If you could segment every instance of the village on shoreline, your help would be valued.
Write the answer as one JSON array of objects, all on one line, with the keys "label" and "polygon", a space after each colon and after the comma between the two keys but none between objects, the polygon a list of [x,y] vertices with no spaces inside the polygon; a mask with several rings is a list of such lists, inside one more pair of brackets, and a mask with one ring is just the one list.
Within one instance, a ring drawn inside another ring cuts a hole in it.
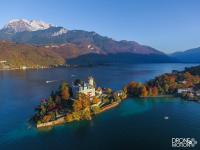
[{"label": "village on shoreline", "polygon": [[187,68],[183,71],[177,71],[175,70],[171,73],[167,73],[159,76],[145,83],[140,83],[132,81],[127,85],[122,88],[122,90],[116,91],[111,90],[113,89],[107,88],[97,87],[97,86],[93,77],[88,77],[88,81],[83,81],[79,79],[75,80],[71,85],[66,82],[62,83],[57,91],[52,91],[52,92],[48,99],[42,99],[39,106],[35,109],[36,112],[32,119],[35,123],[37,128],[47,127],[66,123],[68,122],[84,120],[91,120],[93,116],[115,107],[119,105],[121,101],[122,101],[128,97],[135,97],[144,98],[155,97],[159,98],[164,97],[181,97],[182,99],[195,101],[200,103],[200,65],[195,67]]}]

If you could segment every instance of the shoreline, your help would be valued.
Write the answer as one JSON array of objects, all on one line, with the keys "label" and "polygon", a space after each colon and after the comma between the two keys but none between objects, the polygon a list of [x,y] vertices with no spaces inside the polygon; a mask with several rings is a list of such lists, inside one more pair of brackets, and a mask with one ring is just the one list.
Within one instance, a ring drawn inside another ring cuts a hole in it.
[{"label": "shoreline", "polygon": [[[67,123],[71,123],[69,122],[68,122],[65,120],[65,116],[62,117],[57,119],[53,121],[48,122],[39,124],[36,124],[36,128],[39,128],[37,129],[42,128],[51,127],[64,124]],[[98,114],[102,113],[103,112],[107,111],[118,106],[119,104],[119,102],[115,102],[113,103],[103,107]]]},{"label": "shoreline", "polygon": [[[36,124],[36,128],[39,128],[37,129],[42,128],[51,127],[59,125],[62,125],[66,123],[71,123],[69,122],[67,122],[65,119],[66,116],[64,116],[62,117],[57,119],[53,121],[47,122],[46,123]],[[177,98],[175,97],[180,98],[185,101],[191,101],[195,102],[200,103],[200,101],[192,100],[188,99],[184,99],[178,96],[170,95],[159,95],[157,96],[140,97],[136,97],[138,98],[142,98],[140,99],[145,98]],[[99,112],[98,114],[99,114],[114,108],[118,106],[121,102],[114,102],[111,104],[109,104],[103,107],[102,108]],[[122,101],[128,98],[130,97],[126,97],[126,98],[122,100]],[[74,120],[72,121],[71,122],[76,121]]]},{"label": "shoreline", "polygon": [[139,96],[139,98],[172,98],[177,96],[171,95],[158,95],[156,96],[149,96],[143,97],[145,96]]}]

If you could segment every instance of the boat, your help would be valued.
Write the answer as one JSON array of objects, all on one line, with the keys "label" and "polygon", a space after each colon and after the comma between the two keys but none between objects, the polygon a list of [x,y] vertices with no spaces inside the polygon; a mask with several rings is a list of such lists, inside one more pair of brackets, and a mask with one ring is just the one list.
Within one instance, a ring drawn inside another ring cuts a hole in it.
[{"label": "boat", "polygon": [[55,82],[58,80],[47,80],[46,83],[50,83]]},{"label": "boat", "polygon": [[167,116],[165,116],[164,119],[167,120],[170,118]]}]

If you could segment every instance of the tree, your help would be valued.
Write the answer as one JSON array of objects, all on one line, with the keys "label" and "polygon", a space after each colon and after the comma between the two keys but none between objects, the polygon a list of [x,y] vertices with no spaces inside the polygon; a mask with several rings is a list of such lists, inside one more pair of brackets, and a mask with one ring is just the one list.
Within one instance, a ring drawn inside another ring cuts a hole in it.
[{"label": "tree", "polygon": [[91,120],[91,113],[90,109],[87,109],[83,110],[82,114],[81,119],[86,120]]},{"label": "tree", "polygon": [[94,96],[92,102],[94,104],[96,104],[100,102],[100,98],[99,100],[96,96]]},{"label": "tree", "polygon": [[75,120],[79,121],[81,118],[81,113],[79,112],[73,112],[72,115],[74,120]]},{"label": "tree", "polygon": [[141,96],[146,97],[148,96],[148,92],[146,88],[146,86],[143,86],[141,89],[141,95],[140,93]]},{"label": "tree", "polygon": [[46,114],[47,110],[46,111],[46,106],[43,104],[41,104],[40,109],[40,115],[42,116]]},{"label": "tree", "polygon": [[112,95],[112,89],[110,88],[106,88],[106,94],[110,95],[111,93]]},{"label": "tree", "polygon": [[94,114],[98,114],[101,110],[102,109],[98,106],[94,106],[93,108],[92,106],[92,112],[93,110]]},{"label": "tree", "polygon": [[110,101],[108,97],[103,97],[103,100],[102,98],[103,103],[109,103]]},{"label": "tree", "polygon": [[49,115],[45,115],[42,120],[44,123],[45,121],[45,123],[50,121],[51,117],[50,113]]},{"label": "tree", "polygon": [[65,118],[66,122],[70,122],[73,121],[73,115],[71,114],[67,114]]},{"label": "tree", "polygon": [[158,94],[158,90],[156,86],[155,85],[152,89],[152,96],[157,96]]},{"label": "tree", "polygon": [[56,105],[52,97],[50,96],[48,99],[47,103],[47,107],[48,111],[54,108],[55,108]]},{"label": "tree", "polygon": [[63,82],[60,86],[59,90],[60,92],[61,98],[64,100],[68,100],[70,96],[70,90],[69,86],[67,82]]},{"label": "tree", "polygon": [[90,106],[90,99],[88,95],[81,93],[80,92],[78,99],[81,103],[82,105],[82,109],[84,109]]},{"label": "tree", "polygon": [[127,86],[124,86],[123,89],[124,94],[127,94],[128,90],[127,91]]},{"label": "tree", "polygon": [[80,100],[76,100],[73,104],[73,108],[74,112],[80,112],[78,111],[82,110],[82,105]]},{"label": "tree", "polygon": [[74,81],[74,85],[78,85],[82,83],[83,82],[79,79],[77,79]]},{"label": "tree", "polygon": [[189,80],[193,77],[192,76],[190,72],[186,72],[183,74],[184,78],[184,79]]},{"label": "tree", "polygon": [[56,104],[59,104],[57,105],[61,104],[61,97],[58,95],[56,95],[55,100]]},{"label": "tree", "polygon": [[127,89],[128,94],[129,94],[133,96],[139,96],[140,95],[141,87],[144,85],[142,83],[138,83],[133,81],[128,84]]},{"label": "tree", "polygon": [[168,94],[169,92],[169,85],[168,84],[164,84],[164,88],[165,94]]},{"label": "tree", "polygon": [[52,90],[50,97],[53,97],[51,98],[55,99],[56,95],[54,91]]}]

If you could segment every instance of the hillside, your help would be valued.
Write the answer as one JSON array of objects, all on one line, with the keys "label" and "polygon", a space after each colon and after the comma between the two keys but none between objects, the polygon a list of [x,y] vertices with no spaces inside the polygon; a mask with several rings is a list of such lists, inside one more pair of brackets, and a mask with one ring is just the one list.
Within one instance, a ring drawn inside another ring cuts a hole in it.
[{"label": "hillside", "polygon": [[197,63],[199,63],[200,61],[200,47],[191,49],[181,52],[176,52],[170,55],[172,56],[172,57],[180,61],[181,62]]},{"label": "hillside", "polygon": [[6,67],[15,68],[19,68],[23,66],[30,67],[34,67],[32,68],[39,67],[47,67],[53,65],[60,64],[64,64],[65,62],[65,60],[57,54],[45,48],[22,44],[18,44],[11,42],[4,41],[0,41],[0,59],[1,63],[0,66],[1,68]]},{"label": "hillside", "polygon": [[[159,62],[173,62],[175,61],[165,54],[149,46],[142,45],[134,41],[125,41],[127,40],[118,41],[108,37],[100,35],[95,32],[91,32],[80,30],[69,30],[62,27],[53,26],[53,25],[39,21],[31,20],[31,21],[23,19],[21,20],[17,20],[11,21],[0,30],[0,40],[9,40],[13,42],[24,44],[28,44],[37,46],[40,46],[40,49],[44,49],[47,51],[51,51],[51,55],[59,56],[58,55],[67,61],[67,63],[85,64],[92,63],[96,64],[109,63],[143,63],[148,62],[152,63]],[[93,58],[90,57],[92,54]]]}]

